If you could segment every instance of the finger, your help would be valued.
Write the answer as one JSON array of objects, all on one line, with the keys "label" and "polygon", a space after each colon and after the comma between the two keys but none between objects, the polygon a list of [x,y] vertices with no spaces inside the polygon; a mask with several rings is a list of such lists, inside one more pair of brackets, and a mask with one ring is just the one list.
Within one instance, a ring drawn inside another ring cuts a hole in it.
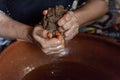
[{"label": "finger", "polygon": [[66,50],[64,49],[62,49],[58,51],[52,51],[48,53],[48,55],[61,56],[65,55],[66,54],[68,53],[64,51]]},{"label": "finger", "polygon": [[60,54],[65,50],[63,49],[61,49],[59,50],[49,51],[45,54],[50,55],[52,55],[55,54],[53,55]]},{"label": "finger", "polygon": [[64,46],[62,45],[58,45],[60,46],[56,46],[52,47],[54,46],[50,46],[47,48],[43,48],[47,51],[52,51],[56,50],[56,51],[64,48]]},{"label": "finger", "polygon": [[[69,40],[66,38],[72,39],[78,32],[78,28],[77,28],[73,26],[72,28],[65,32],[65,41],[66,39]],[[75,24],[75,26],[76,26],[76,25]]]},{"label": "finger", "polygon": [[46,39],[43,41],[41,41],[42,47],[43,49],[48,50],[54,50],[59,49],[64,47],[64,45],[62,45],[62,42],[57,40],[58,39],[54,40],[51,40],[47,39],[46,41]]},{"label": "finger", "polygon": [[49,33],[47,34],[49,39],[52,39],[53,34],[51,32],[47,32]]},{"label": "finger", "polygon": [[[60,41],[56,39],[56,40],[49,40],[49,39],[39,38],[39,40],[41,43],[43,49],[49,49],[49,50],[58,49],[65,45],[61,45],[63,43]],[[61,46],[60,45],[61,45]]]},{"label": "finger", "polygon": [[62,34],[61,36],[60,32],[56,31],[56,33],[57,39],[61,41],[64,40]]},{"label": "finger", "polygon": [[44,52],[47,53],[51,51],[57,51],[64,48],[64,46],[60,45],[58,46],[53,46],[55,47],[51,46],[47,47],[48,48],[43,48]]},{"label": "finger", "polygon": [[66,22],[64,18],[65,17],[61,18],[58,22],[58,25],[61,26],[63,26]]},{"label": "finger", "polygon": [[68,11],[67,14],[66,14],[58,21],[58,25],[61,26],[63,26],[66,22],[70,21],[72,17],[70,13],[70,11]]},{"label": "finger", "polygon": [[61,34],[64,35],[62,34],[66,31],[61,27],[58,28],[58,29]]},{"label": "finger", "polygon": [[44,29],[40,27],[35,27],[32,34],[34,39],[38,42],[42,44],[45,43],[46,40],[45,37],[47,35],[47,31],[44,31]]},{"label": "finger", "polygon": [[70,35],[72,36],[68,36],[64,39],[67,41],[72,39],[79,33],[75,33],[75,34]]},{"label": "finger", "polygon": [[[48,39],[45,44],[46,44],[46,47],[44,48],[56,47],[60,45],[61,45],[61,41],[55,38],[51,38],[53,39]],[[43,44],[43,46],[44,46],[44,45]]]},{"label": "finger", "polygon": [[44,48],[51,48],[55,47],[56,48],[61,45],[64,46],[64,40],[62,36],[61,37],[60,33],[57,33],[57,38],[53,38],[46,41],[46,44],[49,45]]},{"label": "finger", "polygon": [[66,40],[70,40],[74,38],[78,33],[78,31],[73,31],[75,32],[68,35],[70,36],[66,36],[65,39]]},{"label": "finger", "polygon": [[63,28],[65,31],[70,29],[74,24],[72,20],[68,22],[63,26]]},{"label": "finger", "polygon": [[43,13],[43,15],[47,15],[48,11],[49,10],[44,10]]},{"label": "finger", "polygon": [[48,40],[44,39],[45,40],[41,39],[41,44],[43,49],[48,50],[52,50],[58,48],[58,49],[62,47],[63,46],[59,46],[61,45],[60,41],[56,40],[58,39],[54,40],[52,40],[46,39]]},{"label": "finger", "polygon": [[44,40],[45,42],[45,39],[37,35],[32,34],[34,35],[33,36],[35,40],[36,41],[42,45],[42,43],[45,43]]},{"label": "finger", "polygon": [[70,35],[71,34],[75,34],[73,33],[78,32],[79,26],[78,26],[75,24],[72,26],[71,27],[68,31],[66,31],[64,35],[65,35],[65,37]]},{"label": "finger", "polygon": [[34,34],[35,34],[43,38],[48,38],[48,34],[50,34],[50,32],[42,28],[42,26],[38,26],[34,28]]}]

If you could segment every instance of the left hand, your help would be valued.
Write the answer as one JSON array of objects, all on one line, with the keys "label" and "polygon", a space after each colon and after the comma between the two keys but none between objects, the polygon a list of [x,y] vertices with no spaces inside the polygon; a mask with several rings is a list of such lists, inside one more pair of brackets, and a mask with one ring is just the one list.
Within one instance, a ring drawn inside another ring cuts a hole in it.
[{"label": "left hand", "polygon": [[69,11],[58,21],[58,25],[61,27],[59,27],[59,31],[64,34],[65,40],[69,40],[76,36],[77,35],[79,31],[78,32],[79,27],[79,23],[77,17],[76,17],[74,12],[73,11]]},{"label": "left hand", "polygon": [[38,25],[34,27],[32,35],[34,43],[35,42],[37,42],[38,45],[42,45],[40,46],[43,52],[48,55],[55,55],[62,56],[63,52],[65,48],[63,36],[57,31],[56,32],[56,37],[54,38],[52,38],[52,33],[51,33],[48,31],[44,29],[43,29],[41,25]]}]

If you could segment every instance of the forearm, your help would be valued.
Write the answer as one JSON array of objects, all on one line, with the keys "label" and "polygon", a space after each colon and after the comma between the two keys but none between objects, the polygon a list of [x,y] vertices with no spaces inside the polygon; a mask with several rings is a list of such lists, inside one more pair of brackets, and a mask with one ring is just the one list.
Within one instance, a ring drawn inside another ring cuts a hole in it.
[{"label": "forearm", "polygon": [[78,21],[79,25],[83,25],[89,22],[93,21],[103,15],[108,11],[108,6],[106,2],[102,0],[90,0],[86,5],[81,8],[76,10],[75,13],[75,14],[78,19]]},{"label": "forearm", "polygon": [[29,26],[16,21],[1,13],[0,14],[0,36],[11,39],[20,39],[24,40],[29,41],[29,34],[32,30],[33,29]]}]

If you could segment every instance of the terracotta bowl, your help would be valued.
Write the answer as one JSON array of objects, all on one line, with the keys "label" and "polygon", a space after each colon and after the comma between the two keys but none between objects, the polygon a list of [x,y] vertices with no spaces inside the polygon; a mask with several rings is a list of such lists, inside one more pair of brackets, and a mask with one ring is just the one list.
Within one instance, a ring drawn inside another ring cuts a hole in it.
[{"label": "terracotta bowl", "polygon": [[120,44],[119,44],[115,41],[111,39],[108,39],[103,37],[85,34],[84,33],[80,33],[72,40],[66,43],[66,46],[69,52],[68,54],[62,57],[57,58],[52,56],[49,56],[43,53],[40,48],[33,44],[27,43],[28,42],[18,41],[16,42],[11,45],[2,52],[0,56],[0,80],[120,80]]}]

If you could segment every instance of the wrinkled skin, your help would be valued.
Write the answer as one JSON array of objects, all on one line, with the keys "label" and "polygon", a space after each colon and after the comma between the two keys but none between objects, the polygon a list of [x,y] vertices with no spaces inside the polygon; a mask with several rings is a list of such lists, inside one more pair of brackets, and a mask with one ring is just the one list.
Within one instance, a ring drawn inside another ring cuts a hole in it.
[{"label": "wrinkled skin", "polygon": [[[52,33],[49,32],[49,31],[42,29],[44,28],[40,25],[38,25],[34,28],[33,32],[32,36],[33,35],[34,40],[41,44],[42,50],[42,51],[48,55],[55,54],[59,53],[64,52],[65,48],[64,41],[65,43],[64,39],[65,37],[65,40],[69,40],[73,38],[77,33],[78,35],[78,31],[79,27],[77,19],[75,15],[74,16],[74,12],[70,11],[69,11],[58,21],[58,25],[60,26],[58,30],[60,30],[58,31],[60,32],[56,31],[56,35],[58,35],[54,38],[52,38]],[[43,11],[43,14],[45,15],[47,14],[47,10]],[[63,33],[64,36],[63,36],[59,33]]]},{"label": "wrinkled skin", "polygon": [[[101,0],[90,0],[85,6],[81,8],[74,11],[68,11],[59,21],[58,19],[58,23],[59,29],[58,30],[62,35],[63,33],[63,38],[62,36],[60,37],[57,36],[61,36],[59,35],[56,36],[58,37],[56,38],[47,39],[46,41],[48,41],[47,45],[49,45],[49,48],[44,47],[44,45],[42,42],[42,39],[40,42],[39,40],[38,38],[35,38],[35,35],[33,35],[37,42],[38,41],[40,43],[41,43],[43,44],[41,44],[44,52],[48,54],[50,51],[51,53],[49,54],[56,53],[56,49],[58,53],[60,51],[64,48],[63,43],[64,45],[64,39],[66,40],[70,40],[74,38],[78,32],[79,26],[84,25],[89,22],[94,20],[99,17],[103,15],[108,11],[108,7],[105,1]],[[51,46],[49,42],[52,42],[52,39],[54,42],[54,40],[56,41],[52,44],[55,44],[55,46],[57,42],[61,43],[55,47],[54,47],[51,49],[50,50]],[[45,15],[47,14],[47,10],[46,10],[42,13]],[[58,46],[62,46],[61,48]],[[44,39],[43,40],[46,38],[44,37],[43,37]],[[96,7],[97,5],[97,9]]]},{"label": "wrinkled skin", "polygon": [[64,33],[65,40],[70,40],[75,36],[76,36],[77,33],[78,35],[79,23],[77,17],[76,17],[74,12],[73,11],[69,11],[58,21],[58,25],[61,27],[59,27],[59,31],[62,33]]},{"label": "wrinkled skin", "polygon": [[[53,36],[51,32],[42,28],[44,27],[40,24],[36,26],[35,25],[35,29],[34,27],[32,34],[34,42],[35,41],[37,41],[38,46],[40,44],[41,49],[42,47],[42,51],[48,55],[56,54],[61,53],[65,51],[65,47],[64,43],[65,41],[64,40],[64,36],[60,34],[60,31],[56,31],[56,37],[51,37]],[[47,15],[48,11],[46,10],[44,10],[43,13],[45,15]],[[61,56],[61,55],[62,54],[58,55]]]},{"label": "wrinkled skin", "polygon": [[48,31],[43,29],[41,25],[39,25],[35,27],[33,31],[33,35],[32,33],[34,39],[39,43],[41,44],[42,50],[42,51],[48,55],[56,53],[56,54],[59,53],[64,50],[64,40],[61,34],[57,31],[56,32],[56,37],[54,38],[52,38],[52,33],[51,33]]},{"label": "wrinkled skin", "polygon": [[[74,38],[72,37],[74,37],[78,34],[79,24],[77,17],[76,17],[74,12],[72,11],[68,11],[58,22],[59,27],[60,26],[58,30],[62,33],[64,34],[65,41],[66,40],[70,40]],[[47,14],[47,10],[44,10],[43,13],[45,16]]]}]

